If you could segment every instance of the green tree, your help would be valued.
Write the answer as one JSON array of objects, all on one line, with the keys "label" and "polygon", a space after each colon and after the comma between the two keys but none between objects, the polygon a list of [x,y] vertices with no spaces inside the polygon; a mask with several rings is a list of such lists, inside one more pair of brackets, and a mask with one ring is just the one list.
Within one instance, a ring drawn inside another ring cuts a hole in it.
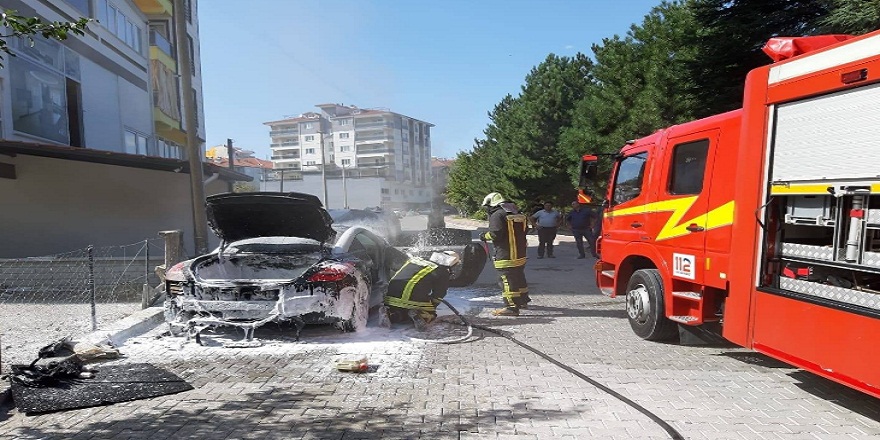
[{"label": "green tree", "polygon": [[[16,11],[7,9],[0,16],[0,26],[5,27],[8,32],[0,35],[0,60],[3,60],[3,55],[16,56],[8,46],[8,38],[20,38],[26,40],[32,47],[34,43],[34,36],[39,35],[48,39],[66,40],[70,33],[78,35],[84,35],[84,31],[91,19],[87,18],[81,18],[74,22],[46,22],[36,17],[25,17],[18,15]],[[0,67],[4,67],[1,62]]]},{"label": "green tree", "polygon": [[827,32],[832,33],[836,33],[853,34],[857,35],[880,29],[880,0],[831,0],[830,5],[831,11],[819,21]]},{"label": "green tree", "polygon": [[695,92],[701,104],[699,113],[701,117],[739,108],[742,102],[743,86],[747,73],[754,68],[767,64],[770,59],[760,50],[769,38],[779,36],[794,36],[815,35],[824,31],[820,23],[832,11],[828,0],[691,0],[689,4],[693,11],[699,32],[695,41],[699,52],[689,67],[691,77],[698,82]]},{"label": "green tree", "polygon": [[[696,55],[693,40],[696,32],[694,19],[690,9],[681,2],[664,2],[649,13],[640,25],[633,25],[624,37],[616,36],[604,39],[601,45],[594,45],[593,50],[596,55],[596,64],[593,70],[595,82],[590,91],[576,106],[572,123],[562,136],[563,141],[574,153],[574,158],[568,166],[571,185],[576,185],[577,156],[587,153],[611,154],[618,151],[627,140],[647,135],[660,128],[692,119],[696,112],[697,102],[692,92],[694,84],[689,75],[688,65]],[[613,161],[607,156],[600,161],[600,176],[606,177]],[[606,179],[602,178],[592,190],[600,191]]]}]

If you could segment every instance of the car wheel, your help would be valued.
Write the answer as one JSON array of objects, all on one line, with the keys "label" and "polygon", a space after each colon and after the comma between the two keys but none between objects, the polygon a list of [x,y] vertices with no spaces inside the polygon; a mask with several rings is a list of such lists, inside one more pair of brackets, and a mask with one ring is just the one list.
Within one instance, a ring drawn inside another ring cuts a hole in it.
[{"label": "car wheel", "polygon": [[453,268],[449,282],[449,287],[464,287],[473,284],[482,272],[488,257],[484,247],[476,243],[471,243],[465,247],[462,252],[460,264]]},{"label": "car wheel", "polygon": [[634,272],[630,278],[626,288],[626,309],[631,327],[636,335],[646,340],[659,341],[674,339],[677,335],[678,328],[676,323],[665,317],[664,291],[661,277],[657,269],[642,269]]}]

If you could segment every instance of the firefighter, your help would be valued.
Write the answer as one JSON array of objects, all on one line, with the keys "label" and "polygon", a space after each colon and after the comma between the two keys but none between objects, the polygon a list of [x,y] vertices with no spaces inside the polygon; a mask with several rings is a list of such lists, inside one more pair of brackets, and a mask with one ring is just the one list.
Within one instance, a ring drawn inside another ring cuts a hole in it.
[{"label": "firefighter", "polygon": [[501,194],[494,192],[487,195],[483,201],[483,206],[487,209],[489,216],[489,231],[481,235],[481,240],[493,243],[495,250],[493,258],[495,267],[499,272],[501,280],[503,299],[506,307],[493,311],[493,315],[500,316],[519,316],[519,310],[527,307],[527,303],[531,301],[528,294],[528,287],[524,272],[526,261],[526,250],[527,246],[526,233],[528,222],[526,215],[520,213],[514,203],[505,200]]},{"label": "firefighter", "polygon": [[428,260],[417,257],[410,257],[393,276],[390,281],[384,301],[388,311],[389,322],[413,322],[417,330],[422,331],[436,318],[436,306],[446,294],[449,284],[450,270],[459,260],[459,256],[455,251],[433,252]]}]

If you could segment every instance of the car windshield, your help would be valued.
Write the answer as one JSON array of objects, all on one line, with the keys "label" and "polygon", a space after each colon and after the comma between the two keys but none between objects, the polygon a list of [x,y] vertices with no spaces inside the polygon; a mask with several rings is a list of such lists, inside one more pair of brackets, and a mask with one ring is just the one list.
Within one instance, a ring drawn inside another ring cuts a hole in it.
[{"label": "car windshield", "polygon": [[330,248],[315,240],[290,237],[263,237],[233,242],[221,252],[199,263],[194,269],[197,280],[211,282],[237,282],[257,280],[287,281],[298,278],[306,270],[322,259]]}]

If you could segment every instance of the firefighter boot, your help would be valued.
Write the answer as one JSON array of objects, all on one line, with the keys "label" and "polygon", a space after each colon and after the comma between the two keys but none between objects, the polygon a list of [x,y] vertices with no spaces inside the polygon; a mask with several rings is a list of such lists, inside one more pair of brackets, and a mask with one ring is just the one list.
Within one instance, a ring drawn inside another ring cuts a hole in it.
[{"label": "firefighter boot", "polygon": [[408,311],[408,315],[413,322],[416,330],[420,332],[424,332],[427,328],[428,324],[431,321],[428,319],[424,319],[426,318],[425,314],[417,310],[412,310],[412,309]]},{"label": "firefighter boot", "polygon": [[515,307],[505,307],[504,308],[496,309],[491,313],[495,316],[519,316],[519,309]]}]

